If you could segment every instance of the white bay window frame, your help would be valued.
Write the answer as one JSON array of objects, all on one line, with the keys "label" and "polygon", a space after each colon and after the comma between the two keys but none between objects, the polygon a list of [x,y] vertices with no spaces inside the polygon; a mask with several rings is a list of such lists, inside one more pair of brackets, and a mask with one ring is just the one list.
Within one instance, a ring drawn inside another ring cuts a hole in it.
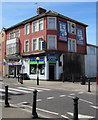
[{"label": "white bay window frame", "polygon": [[[57,18],[56,17],[47,17],[47,24],[48,26],[47,29],[49,29],[49,30],[56,30],[57,29]],[[52,25],[53,23],[51,23],[50,19],[54,19],[54,25]],[[54,26],[54,27],[53,27]]]},{"label": "white bay window frame", "polygon": [[68,41],[68,51],[72,52],[76,52],[76,40],[74,39],[69,38]]},{"label": "white bay window frame", "polygon": [[[57,36],[55,35],[49,35],[47,36],[48,42],[47,49],[57,49]],[[50,40],[50,38],[54,37],[54,44],[51,38]],[[51,45],[54,45],[54,47],[51,47]]]}]

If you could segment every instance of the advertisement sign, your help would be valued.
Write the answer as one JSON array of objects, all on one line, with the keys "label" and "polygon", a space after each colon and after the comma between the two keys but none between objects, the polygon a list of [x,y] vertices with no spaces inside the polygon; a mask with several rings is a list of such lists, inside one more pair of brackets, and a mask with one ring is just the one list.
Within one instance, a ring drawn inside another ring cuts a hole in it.
[{"label": "advertisement sign", "polygon": [[68,37],[67,32],[67,23],[62,21],[59,21],[58,24],[58,28],[59,34],[58,32],[59,36],[59,40],[64,41],[66,42]]},{"label": "advertisement sign", "polygon": [[84,30],[81,28],[77,27],[76,33],[77,37],[76,36],[77,42],[77,44],[82,45],[84,45]]}]

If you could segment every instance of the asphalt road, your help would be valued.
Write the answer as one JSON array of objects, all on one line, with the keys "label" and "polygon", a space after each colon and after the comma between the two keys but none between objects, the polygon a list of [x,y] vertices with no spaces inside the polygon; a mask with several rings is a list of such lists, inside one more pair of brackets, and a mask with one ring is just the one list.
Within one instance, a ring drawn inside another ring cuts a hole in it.
[{"label": "asphalt road", "polygon": [[[79,97],[78,105],[79,115],[78,114],[79,120],[87,120],[91,118],[95,118],[96,114],[96,110],[98,110],[98,107],[96,107],[96,96],[95,94],[83,93],[85,92],[71,91],[71,90],[69,91],[53,89],[48,88],[36,87],[24,86],[20,84],[12,84],[10,85],[9,86],[9,101],[11,105],[15,106],[19,106],[23,107],[23,111],[25,107],[25,111],[27,112],[31,112],[32,113],[33,94],[34,89],[36,89],[38,90],[37,95],[37,112],[39,116],[46,118],[64,118],[71,119],[73,118],[74,104],[73,99],[75,96]],[[0,89],[3,94],[1,96],[0,94],[0,99],[3,98],[4,100],[4,88],[5,84],[3,84],[3,88]]]}]

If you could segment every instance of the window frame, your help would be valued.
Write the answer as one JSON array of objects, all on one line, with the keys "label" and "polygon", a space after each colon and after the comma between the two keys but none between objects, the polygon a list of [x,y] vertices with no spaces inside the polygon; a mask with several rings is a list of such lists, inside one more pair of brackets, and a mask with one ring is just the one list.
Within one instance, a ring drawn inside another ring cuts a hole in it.
[{"label": "window frame", "polygon": [[[77,51],[76,40],[77,39],[68,38],[68,51],[71,52],[76,52]],[[75,42],[75,46],[73,47],[75,47],[75,51],[71,50],[73,49],[72,45],[73,46],[72,42],[74,41]],[[69,49],[69,41],[71,41],[70,51]]]},{"label": "window frame", "polygon": [[[50,30],[57,30],[57,18],[55,17],[47,17],[47,29]],[[53,18],[55,19],[55,28],[49,28],[49,19],[50,19]]]},{"label": "window frame", "polygon": [[[9,34],[9,38],[11,39],[17,38],[20,37],[20,33],[20,29],[18,29],[11,31]],[[19,36],[17,37],[16,36],[16,32],[19,31]],[[11,38],[11,32],[13,35],[13,37]]]},{"label": "window frame", "polygon": [[[35,33],[40,31],[44,30],[44,18],[41,18],[41,19],[33,21],[32,23],[32,33]],[[39,27],[40,23],[38,22],[42,21],[43,28],[42,29],[42,30],[39,29]],[[33,24],[36,23],[36,30],[35,32],[33,27],[34,25]]]},{"label": "window frame", "polygon": [[[67,25],[68,33],[74,34],[76,35],[76,24],[72,22],[68,21],[67,21]],[[72,25],[74,25],[75,26],[74,31],[74,33],[72,31]],[[72,24],[71,25],[69,29],[69,25],[68,24]],[[70,31],[68,30],[70,29]]]},{"label": "window frame", "polygon": [[[38,38],[33,38],[32,40],[32,51],[34,51],[38,50]],[[34,43],[33,41],[36,40],[36,49],[34,50],[33,42]]]},{"label": "window frame", "polygon": [[[26,35],[29,35],[30,33],[30,23],[26,23],[28,24],[25,24],[24,31],[25,36]],[[29,26],[29,33],[27,34],[26,29],[27,26]]]},{"label": "window frame", "polygon": [[[29,43],[30,45],[29,40],[30,39],[24,41],[24,52],[30,52],[29,51],[29,46],[30,48]],[[28,40],[28,50],[26,51],[26,43]]]},{"label": "window frame", "polygon": [[[54,36],[55,38],[55,48],[53,48],[53,50],[57,49],[57,36],[55,35],[47,35],[47,37],[48,43],[47,41],[48,45],[47,43],[47,49],[49,49],[50,51],[49,44],[49,37]],[[51,50],[52,50],[52,49],[51,48]]]}]

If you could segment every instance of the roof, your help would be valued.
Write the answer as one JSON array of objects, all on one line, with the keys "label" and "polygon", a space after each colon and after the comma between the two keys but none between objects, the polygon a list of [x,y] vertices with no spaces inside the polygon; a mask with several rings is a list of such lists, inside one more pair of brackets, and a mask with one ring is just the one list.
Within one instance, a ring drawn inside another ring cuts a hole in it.
[{"label": "roof", "polygon": [[70,18],[58,13],[51,10],[48,11],[45,12],[45,13],[38,15],[35,16],[25,20],[21,22],[10,27],[5,29],[5,31],[12,29],[21,25],[23,25],[30,22],[34,22],[33,21],[41,18],[47,16],[59,17],[67,20],[72,22],[80,24],[86,27],[89,25],[83,23]]},{"label": "roof", "polygon": [[87,44],[87,46],[95,47],[98,48],[98,46],[96,45],[91,44]]}]

